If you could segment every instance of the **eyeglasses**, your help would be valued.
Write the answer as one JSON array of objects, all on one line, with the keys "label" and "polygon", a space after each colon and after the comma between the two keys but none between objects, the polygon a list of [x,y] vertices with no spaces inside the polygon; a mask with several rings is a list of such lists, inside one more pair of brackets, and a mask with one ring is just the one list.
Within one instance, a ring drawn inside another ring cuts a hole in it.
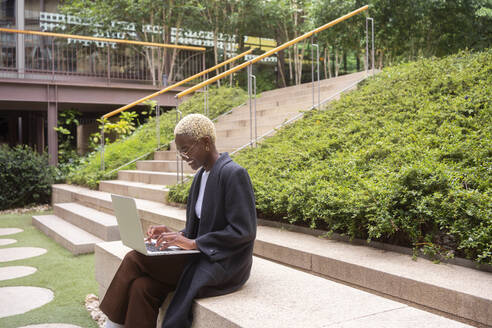
[{"label": "eyeglasses", "polygon": [[182,151],[178,151],[178,153],[182,158],[186,160],[186,159],[190,159],[189,155],[190,155],[191,152],[195,146],[199,141],[198,139],[188,150],[184,152]]}]

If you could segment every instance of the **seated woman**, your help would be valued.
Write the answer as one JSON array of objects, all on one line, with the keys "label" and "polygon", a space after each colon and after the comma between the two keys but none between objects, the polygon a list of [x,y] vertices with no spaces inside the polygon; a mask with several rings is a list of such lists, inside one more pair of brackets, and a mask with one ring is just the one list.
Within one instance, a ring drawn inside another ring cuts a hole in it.
[{"label": "seated woman", "polygon": [[256,211],[253,191],[248,172],[230,159],[227,153],[219,154],[215,146],[215,125],[206,117],[199,114],[192,114],[183,118],[177,125],[174,132],[176,145],[179,155],[195,170],[202,167],[196,174],[192,183],[188,198],[186,214],[186,228],[180,232],[173,232],[165,226],[151,226],[147,233],[150,238],[157,239],[157,244],[163,248],[171,246],[178,246],[184,249],[197,249],[201,252],[197,254],[146,256],[134,251],[129,252],[125,257],[114,277],[100,305],[101,310],[108,316],[107,327],[156,327],[159,308],[169,292],[176,291],[167,310],[162,327],[167,328],[191,327],[192,321],[192,303],[195,298],[223,295],[237,290],[248,280],[252,264],[253,245],[256,234]]}]

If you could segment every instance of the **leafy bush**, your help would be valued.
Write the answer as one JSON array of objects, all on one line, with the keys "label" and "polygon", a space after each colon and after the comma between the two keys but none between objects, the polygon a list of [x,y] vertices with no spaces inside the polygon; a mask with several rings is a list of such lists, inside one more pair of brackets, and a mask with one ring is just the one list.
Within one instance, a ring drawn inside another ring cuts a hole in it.
[{"label": "leafy bush", "polygon": [[[474,54],[464,52],[440,60],[427,59],[390,68],[370,79],[358,90],[345,95],[341,100],[330,104],[326,111],[312,113],[265,141],[256,149],[247,149],[234,157],[237,162],[247,168],[252,178],[258,210],[262,216],[341,233],[354,237],[372,239],[409,246],[437,256],[464,256],[480,263],[492,264],[492,147],[492,49]],[[183,190],[174,190],[171,199],[176,195],[183,195]]]},{"label": "leafy bush", "polygon": [[46,203],[50,201],[51,193],[51,185],[54,181],[56,176],[56,169],[48,164],[48,158],[47,154],[40,155],[27,146],[18,146],[11,148],[5,145],[1,145],[0,148],[0,210],[28,205],[34,203]]},{"label": "leafy bush", "polygon": [[[146,124],[138,126],[133,133],[129,136],[111,144],[105,146],[104,159],[105,167],[105,171],[101,171],[101,161],[100,152],[93,152],[83,159],[79,167],[70,172],[67,177],[67,182],[75,184],[85,185],[91,188],[97,188],[98,184],[101,179],[106,179],[115,178],[117,174],[116,172],[110,175],[108,173],[138,157],[153,151],[157,146],[155,118],[151,117]],[[213,118],[239,105],[245,101],[247,97],[247,93],[238,88],[221,87],[209,89],[209,117]],[[160,145],[168,145],[174,138],[173,133],[176,122],[176,111],[173,109],[160,115],[159,121],[160,129]],[[179,105],[179,110],[185,115],[192,113],[203,113],[204,95],[200,93],[197,93],[188,100]],[[135,169],[135,164],[125,167],[125,169]]]}]

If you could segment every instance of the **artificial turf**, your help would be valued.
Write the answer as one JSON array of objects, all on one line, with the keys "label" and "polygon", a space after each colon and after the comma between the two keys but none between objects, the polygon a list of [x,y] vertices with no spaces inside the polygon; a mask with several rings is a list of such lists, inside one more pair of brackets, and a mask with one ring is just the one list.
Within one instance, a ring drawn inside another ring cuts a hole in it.
[{"label": "artificial turf", "polygon": [[[0,281],[0,287],[11,286],[31,286],[47,288],[54,292],[54,299],[49,303],[41,307],[22,314],[0,318],[0,327],[5,328],[17,327],[34,324],[61,323],[77,325],[85,328],[98,327],[86,310],[84,303],[86,295],[92,293],[97,294],[97,285],[94,273],[94,254],[81,255],[75,256],[52,240],[32,225],[32,216],[39,213],[0,215],[0,228],[19,228],[25,230],[19,233],[0,237],[18,240],[15,244],[0,246],[0,248],[19,247],[40,247],[49,250],[44,255],[20,260],[0,263],[0,267],[13,266],[19,265],[36,267],[37,271],[33,274],[25,277]],[[50,214],[50,212],[44,212],[43,214]]]}]

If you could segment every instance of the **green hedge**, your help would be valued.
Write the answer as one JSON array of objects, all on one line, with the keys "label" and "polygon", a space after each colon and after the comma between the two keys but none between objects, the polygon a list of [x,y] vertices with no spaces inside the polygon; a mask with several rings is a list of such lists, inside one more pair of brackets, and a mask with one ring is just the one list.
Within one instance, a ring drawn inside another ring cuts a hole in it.
[{"label": "green hedge", "polygon": [[[150,118],[147,123],[139,126],[133,134],[125,139],[106,146],[104,155],[105,171],[101,171],[101,158],[99,152],[95,152],[84,158],[79,166],[74,168],[67,176],[67,183],[83,185],[93,189],[97,188],[99,181],[103,179],[108,179],[115,178],[117,174],[108,175],[109,172],[127,163],[136,158],[152,151],[157,147],[156,130],[155,118]],[[223,113],[242,103],[246,100],[247,96],[246,92],[241,89],[225,87],[217,88],[214,87],[209,89],[209,117],[214,118]],[[176,111],[173,109],[162,114],[159,121],[160,127],[160,141],[161,145],[168,145],[174,138],[173,133],[176,120]],[[197,93],[188,100],[179,105],[179,110],[185,115],[191,113],[203,113],[204,96],[200,93]],[[135,163],[124,168],[125,169],[135,169]]]},{"label": "green hedge", "polygon": [[[357,90],[332,103],[326,111],[315,112],[263,142],[258,148],[241,152],[234,160],[247,168],[252,178],[258,210],[262,216],[345,234],[351,237],[374,239],[397,244],[411,246],[437,256],[464,256],[480,263],[492,263],[492,196],[491,192],[492,164],[492,50],[473,54],[464,52],[442,59],[426,59],[386,69]],[[177,187],[170,193],[173,201],[185,201],[185,192]]]},{"label": "green hedge", "polygon": [[40,155],[27,146],[18,146],[11,148],[5,145],[0,145],[0,210],[11,208],[20,207],[36,203],[48,203],[51,198],[51,186],[55,181],[57,174],[55,167],[49,165],[47,153]]}]

